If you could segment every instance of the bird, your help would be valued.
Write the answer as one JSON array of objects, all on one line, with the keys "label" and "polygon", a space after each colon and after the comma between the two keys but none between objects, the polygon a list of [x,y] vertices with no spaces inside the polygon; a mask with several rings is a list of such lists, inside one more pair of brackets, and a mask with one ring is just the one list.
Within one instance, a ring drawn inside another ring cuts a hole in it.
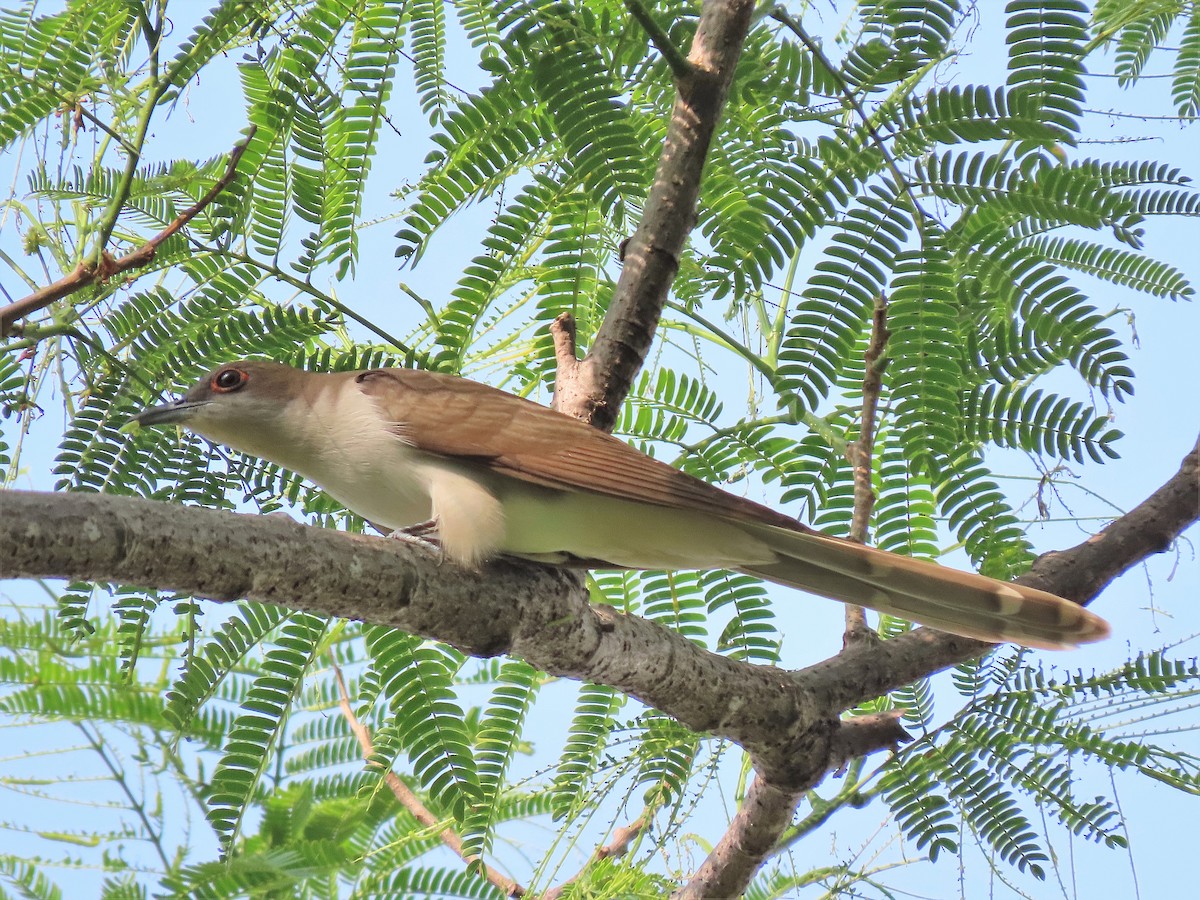
[{"label": "bird", "polygon": [[732,570],[845,603],[856,604],[969,638],[1046,649],[1066,649],[1108,636],[1106,620],[1082,606],[1044,591],[873,548],[809,528],[786,514],[697,479],[573,417],[496,388],[465,378],[418,369],[388,368],[327,373],[305,371],[267,360],[242,360],[218,366],[175,401],[146,408],[133,417],[134,428],[172,425],[300,474],[377,528],[412,535],[435,532],[444,559],[474,569],[496,556],[509,556],[546,564],[645,570]]}]

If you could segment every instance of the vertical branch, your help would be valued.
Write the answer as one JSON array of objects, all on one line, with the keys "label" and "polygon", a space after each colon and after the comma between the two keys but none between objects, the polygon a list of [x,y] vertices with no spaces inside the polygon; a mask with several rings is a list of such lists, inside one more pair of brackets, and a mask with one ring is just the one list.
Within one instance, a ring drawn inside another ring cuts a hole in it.
[{"label": "vertical branch", "polygon": [[[614,425],[619,408],[649,350],[688,236],[695,223],[704,165],[721,117],[756,4],[751,0],[704,0],[686,63],[673,69],[678,90],[664,143],[638,226],[625,245],[622,270],[607,313],[584,360],[557,373],[555,408],[609,431]],[[642,26],[653,24],[649,17]]]},{"label": "vertical branch", "polygon": [[[890,334],[887,325],[887,298],[881,294],[876,298],[873,308],[871,337],[865,354],[865,372],[859,437],[847,446],[847,455],[853,467],[854,477],[854,508],[849,538],[860,543],[867,543],[869,524],[876,500],[873,484],[873,449],[876,427],[878,403],[882,387],[882,376],[887,362],[886,347]],[[873,639],[875,632],[868,626],[863,607],[853,604],[846,604],[844,644]]]},{"label": "vertical branch", "polygon": [[727,829],[709,855],[686,885],[672,896],[672,900],[703,900],[740,896],[763,861],[774,848],[780,835],[790,823],[803,793],[803,789],[791,789],[775,785],[760,774],[756,774],[744,800]]},{"label": "vertical branch", "polygon": [[576,378],[580,363],[577,353],[576,337],[577,335],[575,317],[569,312],[562,312],[549,326],[555,351],[556,361],[556,370],[555,387],[552,405],[554,409],[564,412],[563,405],[568,393],[562,388],[571,383]]}]

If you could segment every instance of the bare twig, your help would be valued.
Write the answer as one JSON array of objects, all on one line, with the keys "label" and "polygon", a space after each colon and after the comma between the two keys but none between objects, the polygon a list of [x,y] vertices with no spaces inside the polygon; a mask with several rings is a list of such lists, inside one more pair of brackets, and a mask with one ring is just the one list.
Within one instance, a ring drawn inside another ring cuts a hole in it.
[{"label": "bare twig", "polygon": [[236,175],[237,166],[254,132],[253,126],[249,136],[231,152],[225,173],[197,202],[182,212],[165,228],[138,248],[123,256],[114,258],[104,250],[97,265],[86,260],[80,262],[71,273],[26,297],[0,309],[0,338],[14,332],[17,320],[27,316],[98,281],[103,282],[122,272],[147,265],[152,261],[160,245],[178,232],[213,201],[232,181]]},{"label": "bare twig", "polygon": [[[477,855],[463,853],[462,838],[450,827],[441,827],[441,821],[394,772],[389,771],[384,777],[385,783],[402,806],[419,822],[427,828],[440,828],[439,837],[444,844],[468,864],[480,865],[490,883],[509,897],[522,897],[526,892],[521,885],[481,861]],[[346,684],[340,668],[335,661],[330,660],[338,688],[339,706],[346,721],[359,744],[364,759],[370,761],[374,753],[373,741],[369,729],[357,718],[350,701]]]},{"label": "bare twig", "polygon": [[615,829],[608,843],[597,848],[593,855],[577,874],[541,895],[540,900],[559,900],[567,886],[579,880],[594,863],[609,858],[619,858],[627,853],[630,845],[645,828],[648,822],[648,813],[643,813],[640,817],[627,825]]},{"label": "bare twig", "polygon": [[844,766],[850,761],[867,755],[881,749],[893,749],[897,744],[910,742],[912,738],[901,725],[902,710],[895,709],[882,712],[850,717],[842,720],[832,739],[828,764],[840,773],[844,772]]},{"label": "bare twig", "polygon": [[572,381],[580,364],[577,354],[576,333],[576,322],[571,312],[562,312],[549,326],[555,351],[556,363],[556,385],[552,407],[561,411],[561,401],[564,395],[557,385],[561,383],[566,384]]},{"label": "bare twig", "polygon": [[669,35],[640,0],[624,0],[624,4],[634,18],[646,32],[652,43],[669,65],[676,79],[682,79],[691,75],[692,67],[686,57],[671,39]]},{"label": "bare twig", "polygon": [[[848,445],[847,452],[854,470],[854,508],[849,538],[863,544],[867,543],[869,524],[876,500],[873,484],[873,449],[883,371],[887,362],[886,347],[890,334],[887,325],[887,298],[881,294],[875,298],[870,339],[865,355],[865,367],[859,438]],[[855,604],[846,604],[844,641],[846,645],[858,641],[874,641],[877,637],[876,632],[868,626],[864,608]]]},{"label": "bare twig", "polygon": [[127,142],[124,137],[88,109],[85,103],[77,99],[69,99],[64,95],[56,91],[52,91],[54,95],[59,101],[63,109],[68,109],[75,118],[77,122],[81,119],[86,119],[116,142],[125,153],[136,154],[138,149]]}]

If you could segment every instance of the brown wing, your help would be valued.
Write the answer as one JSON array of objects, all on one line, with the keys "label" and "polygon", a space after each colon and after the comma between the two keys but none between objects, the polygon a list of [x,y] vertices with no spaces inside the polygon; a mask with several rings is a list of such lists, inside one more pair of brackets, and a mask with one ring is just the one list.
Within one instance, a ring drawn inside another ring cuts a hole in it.
[{"label": "brown wing", "polygon": [[404,439],[425,452],[474,463],[499,474],[559,490],[588,492],[675,508],[700,511],[762,526],[750,529],[780,555],[775,563],[741,567],[740,571],[836,599],[860,604],[987,641],[1013,640],[1036,647],[1061,648],[1107,636],[1108,625],[1090,611],[1044,592],[877,551],[815,532],[770,509],[722,491],[643,454],[612,437],[563,414],[469,380],[415,370],[374,370],[356,375],[364,391],[373,397]]},{"label": "brown wing", "polygon": [[769,508],[725,492],[638,451],[619,440],[564,414],[489,386],[458,377],[417,370],[383,369],[360,373],[357,377],[364,391],[376,401],[404,439],[418,449],[446,457],[470,461],[503,475],[554,489],[595,493],[673,508],[690,509],[807,532],[798,522]]}]

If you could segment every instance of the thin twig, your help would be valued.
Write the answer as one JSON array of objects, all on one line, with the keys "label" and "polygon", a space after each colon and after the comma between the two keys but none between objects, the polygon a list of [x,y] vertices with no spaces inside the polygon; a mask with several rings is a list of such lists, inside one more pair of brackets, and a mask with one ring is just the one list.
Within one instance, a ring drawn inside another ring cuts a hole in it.
[{"label": "thin twig", "polygon": [[630,845],[646,827],[648,823],[648,813],[644,812],[639,818],[627,825],[615,829],[611,840],[606,844],[598,847],[579,872],[564,882],[541,895],[541,900],[559,900],[568,886],[578,881],[593,864],[608,858],[619,858],[627,853]]},{"label": "thin twig", "polygon": [[902,173],[893,156],[884,143],[878,130],[838,69],[834,67],[820,46],[790,14],[783,6],[779,4],[769,15],[794,33],[802,43],[837,83],[843,98],[852,108],[860,119],[872,142],[880,152],[885,163],[897,181],[897,185],[909,199],[914,214],[920,218],[932,221],[932,217],[924,210],[916,196],[907,177]]},{"label": "thin twig", "polygon": [[[438,836],[444,844],[467,863],[481,865],[489,882],[509,897],[523,897],[526,890],[515,881],[483,863],[478,855],[464,854],[462,838],[450,827],[442,827]],[[340,708],[361,749],[364,759],[370,761],[374,753],[373,739],[368,728],[361,722],[353,711],[344,677],[337,663],[331,660],[331,665],[337,682]],[[385,783],[402,806],[424,826],[432,828],[441,826],[441,821],[394,772],[389,771],[384,777]]]},{"label": "thin twig", "polygon": [[123,136],[89,110],[82,101],[70,100],[64,95],[52,90],[52,95],[59,99],[62,108],[68,111],[71,115],[88,120],[95,127],[120,145],[126,153],[137,153],[136,148],[129,144]]},{"label": "thin twig", "polygon": [[651,42],[667,62],[676,79],[688,78],[693,68],[685,55],[675,44],[665,30],[640,0],[624,0],[624,4],[634,18],[646,32]]},{"label": "thin twig", "polygon": [[566,382],[575,377],[575,373],[580,363],[577,352],[575,317],[569,312],[563,312],[548,326],[553,342],[556,360],[556,387],[552,406],[562,412],[560,401],[562,395],[557,386],[558,381]]},{"label": "thin twig", "polygon": [[[854,479],[854,506],[849,538],[864,545],[867,541],[869,524],[876,500],[873,484],[873,448],[875,436],[878,404],[882,386],[882,375],[887,362],[886,347],[890,334],[887,325],[887,298],[881,294],[876,297],[873,309],[871,337],[864,357],[865,367],[859,439],[847,445],[847,455],[853,467]],[[844,644],[872,639],[877,635],[867,624],[864,607],[848,603],[845,608],[845,623]]]},{"label": "thin twig", "polygon": [[104,250],[98,265],[86,260],[80,262],[70,274],[22,299],[0,309],[0,338],[13,332],[16,321],[33,313],[98,281],[105,281],[122,272],[149,264],[162,244],[179,231],[211,203],[234,180],[238,164],[255,130],[253,126],[245,141],[235,147],[232,151],[224,174],[197,202],[182,212],[165,228],[138,248],[123,256],[115,258]]}]

